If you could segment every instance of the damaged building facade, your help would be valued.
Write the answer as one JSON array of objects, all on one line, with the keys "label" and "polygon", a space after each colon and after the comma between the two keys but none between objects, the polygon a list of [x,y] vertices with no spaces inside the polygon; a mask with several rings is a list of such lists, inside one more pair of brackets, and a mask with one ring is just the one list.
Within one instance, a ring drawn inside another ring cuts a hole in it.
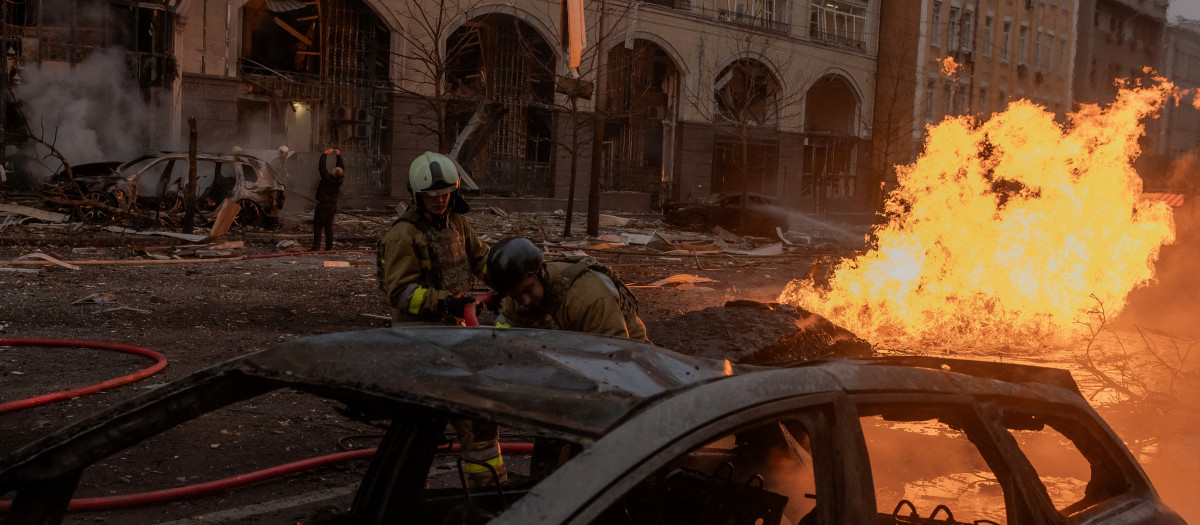
[{"label": "damaged building facade", "polygon": [[[179,0],[113,0],[88,2],[79,0],[31,0],[0,3],[0,34],[6,58],[6,74],[0,77],[0,155],[10,184],[28,175],[31,183],[59,168],[45,161],[46,149],[35,149],[31,138],[52,144],[76,163],[114,159],[99,158],[106,152],[125,155],[169,145],[179,126],[177,109],[179,69],[174,48]],[[90,110],[78,104],[93,95],[99,110]],[[78,131],[85,130],[89,136],[80,139]]]},{"label": "damaged building facade", "polygon": [[455,153],[485,196],[539,199],[545,209],[564,209],[575,158],[577,210],[586,199],[594,129],[601,129],[602,208],[651,210],[666,202],[695,200],[716,193],[754,192],[774,196],[795,210],[836,212],[863,209],[863,196],[878,183],[867,180],[880,2],[868,0],[750,0],[587,2],[587,41],[579,68],[568,67],[567,18],[559,1],[292,0],[168,0],[161,4],[169,23],[153,32],[179,73],[163,87],[171,101],[160,148],[186,148],[187,119],[196,117],[201,151],[227,152],[236,147],[266,156],[282,145],[310,160],[328,146],[342,150],[350,176],[343,191],[347,204],[390,204],[405,199],[409,160],[427,149]]}]

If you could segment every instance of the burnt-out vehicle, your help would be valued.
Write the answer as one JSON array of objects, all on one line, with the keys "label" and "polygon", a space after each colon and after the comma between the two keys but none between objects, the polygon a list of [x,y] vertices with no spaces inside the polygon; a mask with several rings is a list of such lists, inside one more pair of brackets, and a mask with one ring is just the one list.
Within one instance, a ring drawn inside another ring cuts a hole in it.
[{"label": "burnt-out vehicle", "polygon": [[775,236],[776,227],[785,233],[789,228],[789,218],[787,210],[783,208],[777,199],[756,193],[746,194],[745,220],[747,232],[738,231],[743,211],[741,201],[743,195],[739,194],[713,194],[697,202],[671,203],[664,206],[664,217],[667,222],[692,230],[706,230],[716,226],[743,234]]},{"label": "burnt-out vehicle", "polygon": [[[347,411],[391,422],[342,519],[344,523],[655,524],[997,524],[1184,523],[1164,505],[1135,459],[1081,395],[1068,371],[1038,367],[923,357],[835,359],[757,367],[690,357],[631,340],[559,331],[418,326],[339,333],[302,338],[201,371],[59,431],[6,457],[0,465],[0,493],[16,497],[5,523],[52,523],[60,521],[86,467],[186,420],[269,391],[290,387],[344,403]],[[497,488],[472,490],[430,482],[448,419],[492,420],[507,429],[502,435],[534,436],[534,463],[542,450],[566,451]]]},{"label": "burnt-out vehicle", "polygon": [[[162,152],[142,156],[115,166],[111,163],[96,163],[81,165],[72,169],[75,183],[82,195],[88,199],[122,209],[156,210],[171,213],[181,212],[189,173],[188,152]],[[199,153],[197,157],[197,205],[201,212],[211,212],[228,198],[241,205],[240,218],[249,221],[260,220],[273,223],[282,209],[285,198],[285,186],[269,164],[256,157],[242,154]],[[83,211],[86,219],[105,219],[110,215],[102,208],[91,208]],[[60,171],[50,181],[61,189],[71,182],[65,171]]]}]

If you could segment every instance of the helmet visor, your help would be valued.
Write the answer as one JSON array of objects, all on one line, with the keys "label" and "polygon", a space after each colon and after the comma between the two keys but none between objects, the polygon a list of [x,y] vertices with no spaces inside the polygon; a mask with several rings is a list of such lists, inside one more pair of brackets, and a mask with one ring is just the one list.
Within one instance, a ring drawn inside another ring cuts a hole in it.
[{"label": "helmet visor", "polygon": [[447,194],[457,190],[457,186],[447,186],[443,188],[431,189],[417,192],[419,196],[438,196]]}]

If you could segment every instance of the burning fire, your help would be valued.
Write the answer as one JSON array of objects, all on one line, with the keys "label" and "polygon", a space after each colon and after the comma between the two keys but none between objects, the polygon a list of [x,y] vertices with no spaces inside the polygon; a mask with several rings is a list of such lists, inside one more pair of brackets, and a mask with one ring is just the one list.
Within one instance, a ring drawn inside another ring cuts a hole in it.
[{"label": "burning fire", "polygon": [[938,61],[942,64],[941,73],[947,76],[952,76],[956,74],[961,65],[955,61],[953,57],[948,56]]},{"label": "burning fire", "polygon": [[1161,245],[1174,243],[1175,228],[1170,208],[1164,203],[1138,200],[1143,183],[1130,164],[1140,153],[1137,141],[1144,131],[1141,119],[1155,115],[1170,95],[1180,93],[1171,83],[1161,79],[1155,86],[1123,85],[1115,102],[1104,108],[1089,104],[1069,116],[1071,125],[1063,127],[1042,107],[1022,99],[983,123],[966,116],[949,118],[930,128],[924,152],[913,164],[898,167],[898,188],[889,195],[885,210],[892,220],[876,229],[877,247],[855,258],[839,262],[826,290],[805,279],[791,282],[779,299],[812,310],[872,341],[953,343],[984,340],[997,344],[1020,344],[1074,334],[1100,305],[1111,318],[1123,308],[1130,291],[1151,281]]}]

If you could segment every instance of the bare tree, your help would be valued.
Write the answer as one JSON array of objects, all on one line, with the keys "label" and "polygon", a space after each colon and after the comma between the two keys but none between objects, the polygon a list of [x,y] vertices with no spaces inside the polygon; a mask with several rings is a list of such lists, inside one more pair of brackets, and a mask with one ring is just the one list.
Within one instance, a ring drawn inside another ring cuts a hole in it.
[{"label": "bare tree", "polygon": [[804,93],[799,89],[797,80],[805,76],[803,69],[793,63],[792,55],[782,50],[774,50],[775,37],[765,32],[746,30],[734,33],[722,41],[730,43],[728,50],[717,49],[737,58],[720,70],[703,73],[700,78],[713,78],[713,85],[701,85],[693,92],[685,89],[683,93],[704,119],[714,127],[718,134],[735,138],[737,163],[736,175],[740,182],[741,201],[740,205],[739,232],[747,231],[746,213],[752,162],[750,152],[753,136],[758,129],[777,129],[786,117],[797,112],[797,107],[804,102]]},{"label": "bare tree", "polygon": [[[401,82],[393,84],[393,90],[421,102],[428,110],[411,112],[405,116],[405,123],[422,130],[436,139],[439,151],[448,153],[457,141],[448,130],[448,109],[452,99],[475,99],[478,108],[486,107],[486,91],[465,85],[451,86],[448,81],[456,57],[461,57],[468,47],[478,43],[468,39],[449,39],[457,26],[452,24],[459,13],[470,15],[481,2],[477,0],[458,1],[454,0],[437,0],[430,2],[415,0],[405,0],[397,6],[398,18],[410,23],[398,33],[403,42],[402,48],[396,55],[403,63],[406,78]],[[486,79],[478,79],[477,87],[485,84]]]},{"label": "bare tree", "polygon": [[909,162],[913,149],[913,135],[918,122],[913,110],[913,86],[917,85],[918,80],[912,65],[915,61],[916,46],[906,46],[883,55],[878,61],[875,78],[876,93],[874,110],[871,160],[868,183],[870,188],[869,202],[873,210],[881,212],[886,195],[884,186],[895,165]]}]

